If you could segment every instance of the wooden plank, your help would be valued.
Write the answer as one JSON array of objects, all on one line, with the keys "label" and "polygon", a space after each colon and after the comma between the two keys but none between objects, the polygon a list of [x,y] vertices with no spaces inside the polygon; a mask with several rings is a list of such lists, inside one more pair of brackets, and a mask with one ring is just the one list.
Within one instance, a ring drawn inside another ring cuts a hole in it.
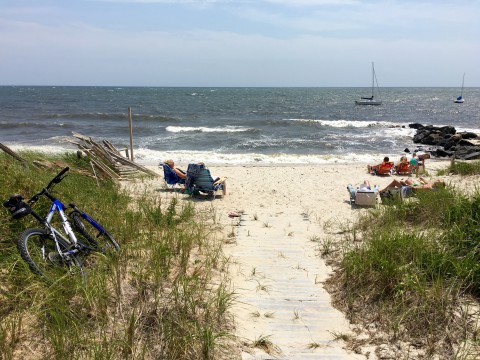
[{"label": "wooden plank", "polygon": [[72,132],[73,136],[81,140],[86,141],[86,142],[91,141],[91,138],[89,137],[84,136],[78,133]]},{"label": "wooden plank", "polygon": [[78,146],[82,144],[80,143],[67,138],[63,139],[68,142]]},{"label": "wooden plank", "polygon": [[1,149],[8,154],[13,157],[17,160],[23,163],[24,166],[28,167],[28,165],[27,161],[17,154],[7,146],[0,143],[0,149]]},{"label": "wooden plank", "polygon": [[158,174],[151,170],[143,166],[137,164],[123,157],[110,152],[110,153],[114,159],[115,159],[121,163],[129,165],[138,169],[148,174],[152,175],[157,176]]},{"label": "wooden plank", "polygon": [[98,146],[93,146],[91,149],[96,155],[102,158],[107,162],[111,163],[112,165],[116,162],[115,161],[109,153],[102,148]]},{"label": "wooden plank", "polygon": [[121,155],[120,151],[116,149],[114,145],[112,144],[111,143],[111,142],[107,140],[103,140],[103,143],[107,149],[108,149],[119,155]]},{"label": "wooden plank", "polygon": [[106,167],[105,166],[105,165],[98,161],[92,158],[91,159],[91,160],[97,168],[97,169],[101,169],[99,170],[108,177],[113,179],[114,180],[118,180],[119,176],[115,173]]},{"label": "wooden plank", "polygon": [[118,178],[118,175],[112,170],[108,167],[100,157],[95,154],[93,150],[89,148],[84,145],[80,144],[79,147],[81,150],[88,154],[88,155],[95,165],[101,168],[102,172],[107,174],[108,176],[114,178],[112,177]]}]

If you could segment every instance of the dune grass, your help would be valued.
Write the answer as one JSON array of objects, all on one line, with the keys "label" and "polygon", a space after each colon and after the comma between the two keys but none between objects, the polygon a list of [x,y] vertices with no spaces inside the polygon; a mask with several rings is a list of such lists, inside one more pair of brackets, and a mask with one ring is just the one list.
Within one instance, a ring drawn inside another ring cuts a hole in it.
[{"label": "dune grass", "polygon": [[424,358],[435,357],[445,359],[472,359],[480,355],[479,321],[480,289],[480,192],[468,197],[453,189],[439,189],[435,191],[419,191],[411,201],[397,202],[363,214],[355,224],[351,224],[343,244],[344,252],[335,275],[328,283],[338,291],[334,302],[344,310],[353,323],[374,324],[380,332],[388,334],[389,342],[407,342],[415,349],[422,348]]},{"label": "dune grass", "polygon": [[474,161],[458,161],[454,162],[449,166],[445,169],[440,170],[438,174],[440,175],[449,174],[449,173],[454,174],[465,176],[472,175],[476,175],[480,174],[480,163],[479,159]]},{"label": "dune grass", "polygon": [[[189,201],[181,206],[174,200],[166,205],[148,196],[132,197],[112,182],[103,181],[98,184],[95,179],[84,175],[83,170],[89,169],[88,163],[67,154],[58,159],[71,167],[68,177],[54,188],[54,193],[65,203],[73,202],[94,217],[111,232],[120,244],[121,250],[117,257],[107,258],[99,256],[88,270],[88,280],[86,284],[74,276],[68,276],[50,285],[29,271],[16,249],[16,237],[24,228],[39,226],[31,216],[14,222],[5,208],[0,209],[0,352],[2,359],[66,359],[208,359],[225,358],[223,344],[228,343],[228,310],[235,297],[227,280],[218,269],[222,268],[221,238],[215,235],[208,221],[198,221],[196,212]],[[27,169],[4,154],[0,154],[0,199],[5,200],[13,193],[23,194],[26,198],[40,190],[61,168],[41,169],[31,166]],[[46,158],[44,154],[21,152],[22,156],[30,162],[37,158]],[[49,205],[48,201],[40,201],[34,206],[37,211],[44,214]]]}]

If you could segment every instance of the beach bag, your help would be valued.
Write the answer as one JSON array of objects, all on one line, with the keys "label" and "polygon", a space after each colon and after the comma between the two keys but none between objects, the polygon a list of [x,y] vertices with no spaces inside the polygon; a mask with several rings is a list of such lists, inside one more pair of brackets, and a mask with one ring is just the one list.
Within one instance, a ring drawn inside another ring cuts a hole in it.
[{"label": "beach bag", "polygon": [[375,206],[377,202],[377,192],[372,190],[367,190],[359,189],[356,191],[355,198],[355,203],[356,205],[369,206]]}]

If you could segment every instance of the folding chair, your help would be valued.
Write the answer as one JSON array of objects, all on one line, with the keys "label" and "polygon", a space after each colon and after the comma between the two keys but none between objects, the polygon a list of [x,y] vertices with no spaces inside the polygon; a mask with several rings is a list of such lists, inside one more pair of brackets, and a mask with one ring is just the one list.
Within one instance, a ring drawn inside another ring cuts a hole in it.
[{"label": "folding chair", "polygon": [[164,179],[166,184],[168,188],[174,189],[177,185],[181,185],[185,184],[185,179],[181,179],[173,170],[168,164],[161,163],[158,165],[163,167],[164,175]]},{"label": "folding chair", "polygon": [[209,195],[213,195],[214,200],[218,191],[222,190],[223,195],[226,195],[226,178],[219,178],[215,180],[212,177],[208,168],[206,168],[204,164],[196,164],[192,163],[188,165],[185,184],[186,193],[193,195],[201,193],[205,193]]}]

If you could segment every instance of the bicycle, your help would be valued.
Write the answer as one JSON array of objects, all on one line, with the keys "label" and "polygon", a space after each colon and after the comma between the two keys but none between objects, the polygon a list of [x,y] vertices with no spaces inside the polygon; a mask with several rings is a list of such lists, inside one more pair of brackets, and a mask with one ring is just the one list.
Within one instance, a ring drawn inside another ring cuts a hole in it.
[{"label": "bicycle", "polygon": [[[51,194],[52,187],[60,182],[68,175],[64,175],[70,168],[66,167],[52,179],[47,186],[38,193],[33,195],[26,203],[21,195],[13,195],[3,204],[9,211],[15,220],[31,215],[42,224],[42,228],[29,228],[20,233],[17,240],[17,248],[23,260],[28,264],[31,271],[46,278],[47,280],[52,281],[67,274],[78,274],[86,281],[86,276],[83,259],[93,252],[108,254],[119,250],[120,246],[111,234],[92,218],[72,203],[66,206],[58,199]],[[52,204],[47,215],[42,217],[30,207],[39,200],[41,196],[46,196]],[[64,232],[57,230],[51,223],[53,216],[57,211],[60,216]],[[72,223],[70,225],[69,216]]]}]

